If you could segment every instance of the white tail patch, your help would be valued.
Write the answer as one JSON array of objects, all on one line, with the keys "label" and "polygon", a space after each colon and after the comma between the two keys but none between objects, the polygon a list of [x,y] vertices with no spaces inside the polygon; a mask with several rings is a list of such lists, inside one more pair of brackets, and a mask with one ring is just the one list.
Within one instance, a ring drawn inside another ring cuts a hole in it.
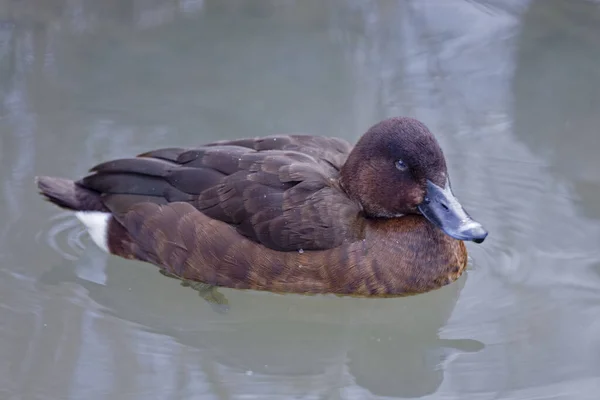
[{"label": "white tail patch", "polygon": [[95,244],[103,250],[109,253],[107,237],[108,224],[112,215],[109,213],[94,211],[79,211],[74,214],[85,226],[87,228],[88,232]]}]

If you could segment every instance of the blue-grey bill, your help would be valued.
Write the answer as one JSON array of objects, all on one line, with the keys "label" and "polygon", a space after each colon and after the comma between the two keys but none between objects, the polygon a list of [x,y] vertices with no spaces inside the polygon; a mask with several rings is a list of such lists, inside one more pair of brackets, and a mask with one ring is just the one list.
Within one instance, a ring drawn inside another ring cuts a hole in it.
[{"label": "blue-grey bill", "polygon": [[481,224],[470,217],[456,198],[452,192],[449,182],[447,181],[444,189],[427,180],[427,191],[425,200],[420,204],[418,208],[422,215],[448,235],[456,239],[466,241],[472,241],[476,243],[482,243],[488,234]]}]

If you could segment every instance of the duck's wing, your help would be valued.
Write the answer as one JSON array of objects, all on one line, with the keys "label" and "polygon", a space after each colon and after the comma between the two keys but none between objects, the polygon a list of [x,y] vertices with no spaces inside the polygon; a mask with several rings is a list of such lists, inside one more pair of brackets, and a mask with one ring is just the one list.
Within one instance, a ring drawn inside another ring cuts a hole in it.
[{"label": "duck's wing", "polygon": [[132,158],[109,161],[91,168],[91,173],[76,184],[100,193],[103,203],[118,219],[125,216],[134,205],[147,202],[163,205],[175,202],[187,202],[210,218],[224,222],[236,228],[239,233],[252,240],[273,249],[282,251],[327,249],[340,245],[344,240],[358,238],[360,227],[356,222],[361,208],[338,187],[339,170],[352,146],[340,139],[298,135],[216,142],[193,149],[170,148],[151,151]]}]

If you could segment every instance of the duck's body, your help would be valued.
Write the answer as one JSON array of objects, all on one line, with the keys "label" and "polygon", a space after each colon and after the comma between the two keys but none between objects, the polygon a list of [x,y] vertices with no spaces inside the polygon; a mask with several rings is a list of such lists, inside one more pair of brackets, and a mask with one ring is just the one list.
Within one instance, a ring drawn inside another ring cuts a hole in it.
[{"label": "duck's body", "polygon": [[[450,194],[443,156],[431,134],[419,121],[403,118],[385,120],[368,131],[354,149],[344,140],[305,135],[279,136],[212,143],[195,149],[163,149],[149,152],[134,158],[111,161],[93,167],[92,174],[76,182],[60,178],[40,177],[37,182],[41,191],[52,203],[75,211],[99,246],[117,256],[149,262],[182,279],[233,288],[302,293],[330,293],[360,296],[402,296],[430,291],[452,282],[462,274],[467,262],[467,251],[461,239],[482,241],[486,234],[462,209]],[[436,196],[443,196],[444,208],[434,207]],[[444,211],[456,214],[448,223]]]}]

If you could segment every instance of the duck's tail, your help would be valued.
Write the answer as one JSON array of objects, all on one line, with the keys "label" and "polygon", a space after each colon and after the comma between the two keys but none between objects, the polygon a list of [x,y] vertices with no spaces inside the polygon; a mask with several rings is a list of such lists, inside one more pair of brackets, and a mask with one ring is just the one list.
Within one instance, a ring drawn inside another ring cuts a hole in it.
[{"label": "duck's tail", "polygon": [[47,200],[61,208],[74,211],[94,211],[109,212],[103,204],[99,193],[82,187],[72,180],[62,178],[45,176],[38,176],[35,180],[40,192]]},{"label": "duck's tail", "polygon": [[80,186],[74,181],[62,178],[44,176],[36,177],[36,183],[42,195],[50,202],[60,207],[68,210],[75,211],[75,215],[85,226],[94,242],[102,249],[109,252],[108,239],[108,231],[110,226],[111,214],[106,207],[102,204],[101,197],[99,193]]}]

